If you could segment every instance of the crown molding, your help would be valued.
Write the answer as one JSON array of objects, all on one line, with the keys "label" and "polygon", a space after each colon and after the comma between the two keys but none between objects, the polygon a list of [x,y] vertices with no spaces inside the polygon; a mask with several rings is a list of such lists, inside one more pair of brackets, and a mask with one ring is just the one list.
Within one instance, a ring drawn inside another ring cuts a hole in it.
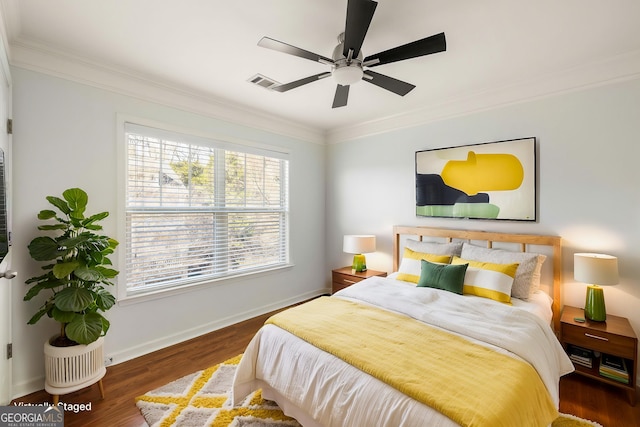
[{"label": "crown molding", "polygon": [[433,122],[535,100],[586,89],[640,78],[640,50],[614,56],[607,59],[538,76],[534,79],[525,80],[499,87],[490,88],[441,103],[414,110],[410,112],[334,129],[327,132],[326,139],[328,145],[422,125]]},{"label": "crown molding", "polygon": [[236,124],[318,144],[325,144],[325,134],[323,130],[310,127],[255,109],[227,101],[166,82],[161,81],[155,77],[143,75],[134,71],[117,68],[83,58],[68,52],[57,50],[39,43],[18,38],[10,41],[10,62],[12,66],[42,73],[143,100],[226,121]]},{"label": "crown molding", "polygon": [[404,113],[333,129],[324,130],[307,126],[252,108],[227,101],[134,72],[91,61],[68,52],[56,50],[33,41],[17,38],[10,42],[10,65],[39,72],[125,95],[249,127],[318,144],[332,144],[423,125],[431,122],[443,120],[604,85],[640,78],[640,50],[620,54],[609,58],[520,81],[507,85],[489,88]]}]

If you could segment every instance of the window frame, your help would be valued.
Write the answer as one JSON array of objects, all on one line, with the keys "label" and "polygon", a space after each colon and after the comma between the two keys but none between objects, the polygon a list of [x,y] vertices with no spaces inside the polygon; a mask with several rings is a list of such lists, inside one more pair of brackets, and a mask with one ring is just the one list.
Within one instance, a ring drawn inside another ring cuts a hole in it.
[{"label": "window frame", "polygon": [[[291,152],[283,148],[232,137],[225,135],[217,135],[132,116],[117,114],[118,151],[118,238],[120,245],[117,251],[117,257],[121,272],[117,282],[117,296],[118,302],[123,304],[165,297],[190,291],[194,289],[219,285],[223,283],[230,283],[250,277],[256,277],[292,267],[290,246],[291,242],[290,226],[291,222],[290,197],[291,191],[291,180],[290,176],[291,164]],[[128,141],[126,136],[130,129],[153,129],[153,136],[163,136],[175,138],[177,134],[182,135],[189,144],[198,143],[207,146],[249,154],[255,154],[282,159],[288,162],[286,189],[286,200],[284,209],[286,233],[284,244],[286,262],[276,265],[214,277],[206,276],[199,280],[195,279],[174,285],[154,288],[139,292],[130,292],[126,283],[127,253],[127,242],[126,237],[128,232],[127,217],[127,201]]]}]

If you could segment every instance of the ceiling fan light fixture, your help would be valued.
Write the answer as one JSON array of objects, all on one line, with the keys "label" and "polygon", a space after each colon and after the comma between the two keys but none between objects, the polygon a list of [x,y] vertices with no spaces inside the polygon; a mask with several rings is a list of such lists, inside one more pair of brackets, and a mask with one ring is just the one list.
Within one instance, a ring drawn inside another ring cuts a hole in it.
[{"label": "ceiling fan light fixture", "polygon": [[335,68],[332,73],[332,76],[336,83],[340,85],[345,86],[353,84],[361,80],[363,76],[363,70],[360,66],[353,64],[355,65],[347,66],[347,65]]},{"label": "ceiling fan light fixture", "polygon": [[338,36],[338,45],[334,48],[332,59],[265,36],[258,42],[259,46],[271,49],[319,63],[332,66],[332,70],[283,84],[277,84],[270,86],[271,91],[284,92],[325,78],[331,75],[337,84],[332,108],[343,107],[347,105],[350,86],[362,80],[403,97],[416,87],[415,85],[372,71],[368,68],[446,51],[446,41],[444,32],[389,49],[370,56],[365,57],[362,50],[364,40],[378,3],[373,0],[348,0],[345,31]]}]

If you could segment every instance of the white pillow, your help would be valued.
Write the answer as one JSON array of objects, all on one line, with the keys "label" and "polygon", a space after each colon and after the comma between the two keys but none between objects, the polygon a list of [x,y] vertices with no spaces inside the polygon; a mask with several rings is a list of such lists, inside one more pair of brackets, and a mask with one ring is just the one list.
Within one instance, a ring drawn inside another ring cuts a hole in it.
[{"label": "white pillow", "polygon": [[440,243],[436,242],[424,242],[411,239],[406,239],[406,247],[417,252],[428,253],[438,255],[451,255],[460,256],[462,248],[463,242]]},{"label": "white pillow", "polygon": [[517,263],[519,264],[511,291],[511,295],[516,298],[527,299],[540,287],[541,268],[546,256],[539,254],[523,252],[515,252],[506,250],[485,248],[469,244],[465,242],[462,247],[461,258],[472,260],[501,264],[510,264]]}]

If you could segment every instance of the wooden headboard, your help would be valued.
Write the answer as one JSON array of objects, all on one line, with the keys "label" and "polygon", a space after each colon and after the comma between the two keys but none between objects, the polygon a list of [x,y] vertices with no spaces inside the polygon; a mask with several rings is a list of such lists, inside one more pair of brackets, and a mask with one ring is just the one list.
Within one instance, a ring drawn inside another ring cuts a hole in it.
[{"label": "wooden headboard", "polygon": [[552,306],[554,331],[558,334],[560,329],[560,318],[562,307],[562,294],[561,290],[562,278],[562,258],[561,238],[557,236],[519,234],[451,229],[416,226],[393,226],[394,237],[393,242],[393,272],[397,271],[403,250],[401,246],[401,236],[422,239],[426,237],[435,242],[434,238],[442,239],[446,242],[456,241],[485,241],[487,248],[492,248],[494,241],[519,245],[519,251],[527,252],[528,245],[547,246],[552,248],[552,260],[548,259],[544,262],[552,262],[553,275],[552,284],[552,295],[553,301]]}]

